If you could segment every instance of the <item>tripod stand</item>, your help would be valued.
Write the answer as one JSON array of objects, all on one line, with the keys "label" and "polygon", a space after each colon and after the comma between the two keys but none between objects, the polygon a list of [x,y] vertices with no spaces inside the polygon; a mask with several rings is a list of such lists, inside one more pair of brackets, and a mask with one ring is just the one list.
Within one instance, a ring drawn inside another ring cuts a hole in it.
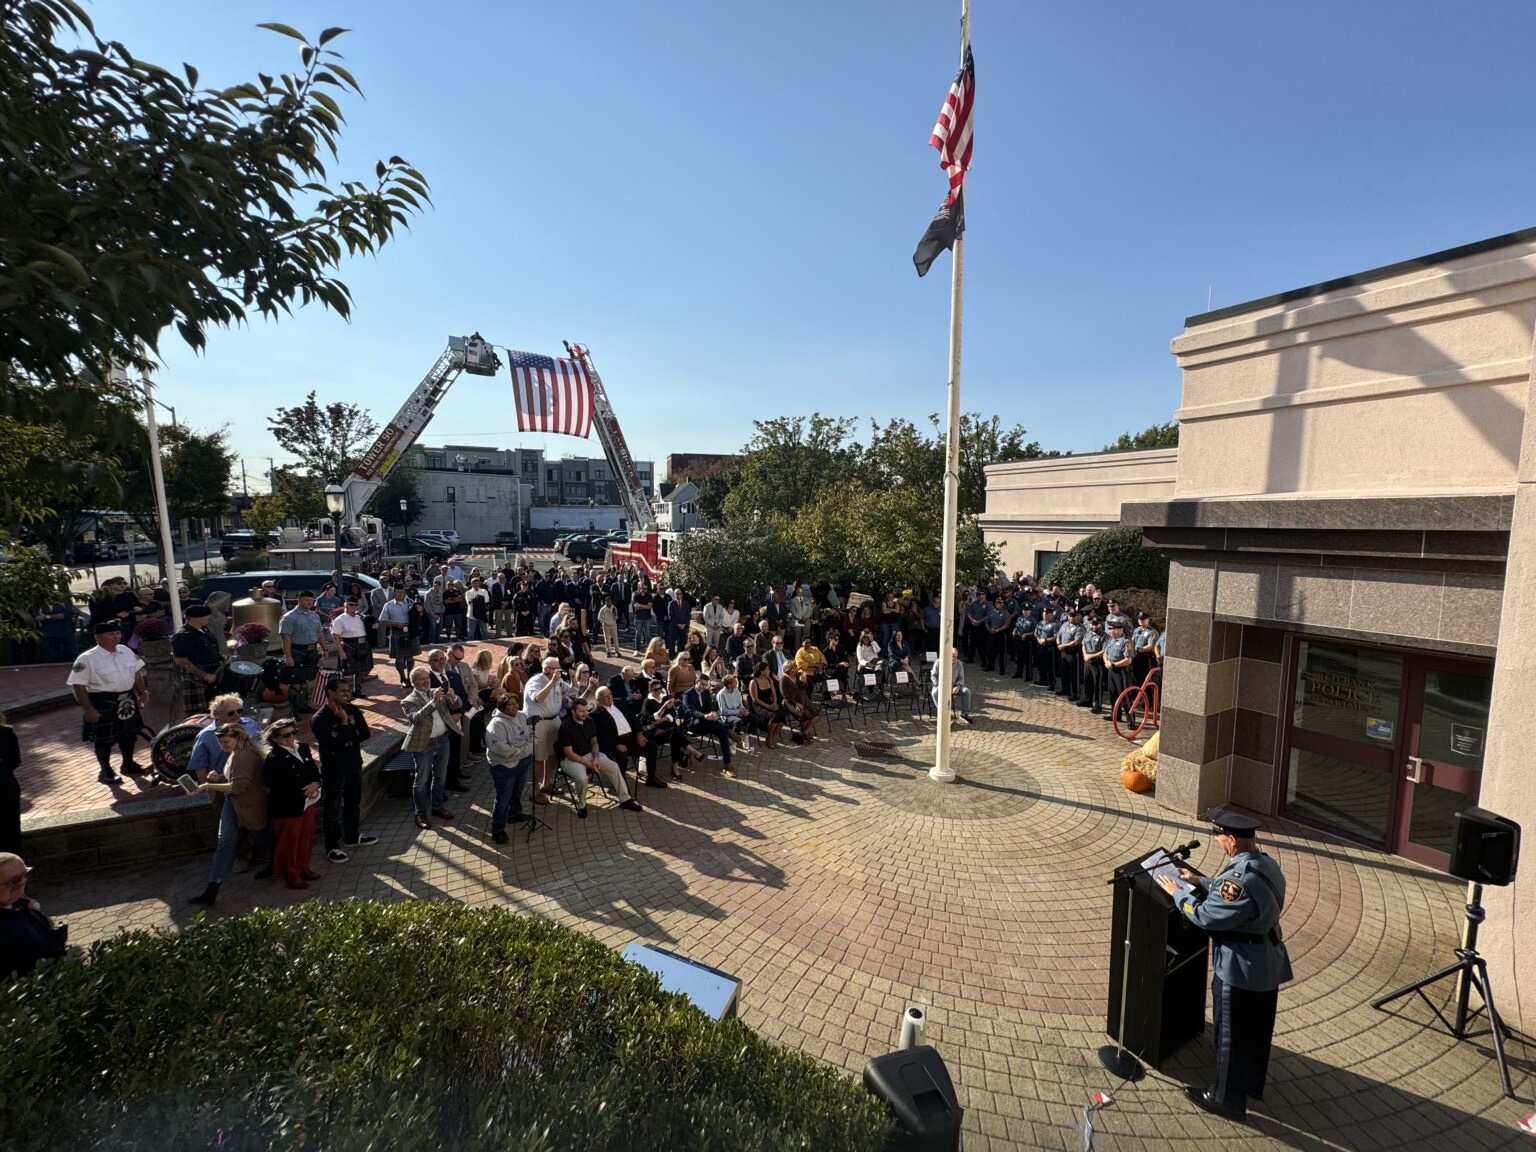
[{"label": "tripod stand", "polygon": [[[1452,1034],[1459,1039],[1465,1038],[1470,1015],[1469,1000],[1471,989],[1476,988],[1486,1010],[1505,1096],[1514,1096],[1503,1045],[1504,1026],[1496,1010],[1486,962],[1476,949],[1479,926],[1487,917],[1481,902],[1483,884],[1470,881],[1465,909],[1465,922],[1461,946],[1455,950],[1457,962],[1370,1002],[1373,1008],[1381,1008],[1388,1003],[1415,992],[1423,996],[1425,988],[1449,977],[1456,977],[1456,1014],[1451,1026]],[[1425,995],[1426,1002],[1440,1015]]]}]

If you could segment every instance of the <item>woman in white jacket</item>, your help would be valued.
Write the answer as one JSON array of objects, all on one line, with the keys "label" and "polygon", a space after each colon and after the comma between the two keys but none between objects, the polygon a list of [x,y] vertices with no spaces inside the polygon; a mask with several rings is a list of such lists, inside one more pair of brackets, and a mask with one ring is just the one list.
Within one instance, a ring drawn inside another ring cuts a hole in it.
[{"label": "woman in white jacket", "polygon": [[520,711],[521,699],[509,694],[500,700],[485,732],[486,755],[495,792],[491,829],[492,839],[499,844],[508,843],[507,824],[524,822],[532,818],[522,810],[522,795],[529,782],[534,750],[534,735],[526,715]]}]

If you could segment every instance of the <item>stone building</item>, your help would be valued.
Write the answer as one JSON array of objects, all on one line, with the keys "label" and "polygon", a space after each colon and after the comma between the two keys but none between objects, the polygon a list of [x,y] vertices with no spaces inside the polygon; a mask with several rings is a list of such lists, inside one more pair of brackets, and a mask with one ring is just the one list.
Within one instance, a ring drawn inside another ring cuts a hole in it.
[{"label": "stone building", "polygon": [[[1190,817],[1223,800],[1288,817],[1439,869],[1447,866],[1454,812],[1475,803],[1536,830],[1536,791],[1525,785],[1526,722],[1536,711],[1536,426],[1529,421],[1536,305],[1536,228],[1190,318],[1172,346],[1183,376],[1176,478],[1170,496],[1125,502],[1121,517],[1171,557],[1159,802]],[[1536,1026],[1536,914],[1515,918],[1513,888],[1489,889],[1483,943],[1505,1015]],[[1525,1002],[1515,1003],[1515,955]]]}]

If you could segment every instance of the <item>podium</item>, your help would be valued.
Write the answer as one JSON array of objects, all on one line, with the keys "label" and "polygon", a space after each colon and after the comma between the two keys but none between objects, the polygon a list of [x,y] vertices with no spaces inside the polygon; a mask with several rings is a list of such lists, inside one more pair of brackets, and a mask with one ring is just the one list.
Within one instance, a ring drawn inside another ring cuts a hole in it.
[{"label": "podium", "polygon": [[1155,1068],[1183,1044],[1204,1031],[1207,988],[1208,934],[1179,913],[1172,898],[1142,868],[1141,858],[1118,867],[1114,873],[1111,953],[1106,1031],[1124,1051]]}]

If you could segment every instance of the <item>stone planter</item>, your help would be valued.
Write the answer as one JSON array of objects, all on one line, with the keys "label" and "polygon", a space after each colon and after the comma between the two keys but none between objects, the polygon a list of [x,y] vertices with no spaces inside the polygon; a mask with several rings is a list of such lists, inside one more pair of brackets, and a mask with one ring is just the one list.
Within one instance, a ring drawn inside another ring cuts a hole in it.
[{"label": "stone planter", "polygon": [[237,645],[235,654],[237,659],[260,663],[264,661],[268,655],[269,641],[264,640],[245,644]]},{"label": "stone planter", "polygon": [[172,660],[171,643],[169,639],[141,640],[139,648],[139,655],[146,665],[153,668],[161,668],[170,667]]}]

